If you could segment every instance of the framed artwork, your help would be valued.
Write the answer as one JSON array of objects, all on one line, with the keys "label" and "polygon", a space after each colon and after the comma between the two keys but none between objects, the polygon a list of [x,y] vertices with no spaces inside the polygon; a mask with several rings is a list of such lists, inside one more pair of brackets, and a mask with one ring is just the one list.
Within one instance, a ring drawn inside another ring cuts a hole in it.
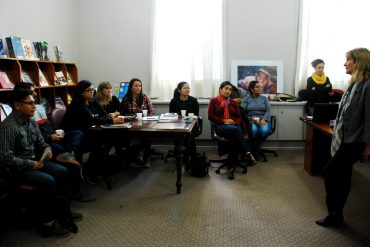
[{"label": "framed artwork", "polygon": [[258,80],[263,87],[263,94],[274,94],[278,92],[283,92],[283,61],[279,60],[233,60],[231,63],[231,83],[243,90],[247,91],[249,82],[253,80]]}]

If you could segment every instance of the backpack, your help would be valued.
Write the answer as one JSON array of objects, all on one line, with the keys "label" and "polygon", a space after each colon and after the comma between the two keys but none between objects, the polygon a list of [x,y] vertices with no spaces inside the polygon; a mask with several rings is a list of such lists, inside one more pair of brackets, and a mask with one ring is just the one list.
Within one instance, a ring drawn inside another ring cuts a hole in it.
[{"label": "backpack", "polygon": [[208,173],[208,167],[210,164],[210,163],[207,156],[206,156],[205,152],[201,153],[196,153],[194,157],[192,157],[191,162],[190,169],[190,173],[191,175],[199,178],[202,177],[206,176]]}]

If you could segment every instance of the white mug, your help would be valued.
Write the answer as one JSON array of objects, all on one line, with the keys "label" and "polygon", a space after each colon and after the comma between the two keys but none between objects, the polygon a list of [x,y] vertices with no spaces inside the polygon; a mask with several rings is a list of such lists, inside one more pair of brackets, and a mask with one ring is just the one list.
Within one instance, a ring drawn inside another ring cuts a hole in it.
[{"label": "white mug", "polygon": [[181,114],[183,118],[184,117],[186,116],[186,110],[181,110]]},{"label": "white mug", "polygon": [[142,110],[143,116],[143,117],[147,117],[148,110]]},{"label": "white mug", "polygon": [[193,119],[195,115],[193,114],[195,113],[188,113],[188,117],[191,119]]}]

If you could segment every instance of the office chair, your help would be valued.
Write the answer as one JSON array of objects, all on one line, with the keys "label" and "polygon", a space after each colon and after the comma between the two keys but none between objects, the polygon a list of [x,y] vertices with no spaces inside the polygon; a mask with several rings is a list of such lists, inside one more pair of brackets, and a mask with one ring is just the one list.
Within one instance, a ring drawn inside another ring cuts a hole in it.
[{"label": "office chair", "polygon": [[[216,141],[218,145],[218,152],[219,156],[223,155],[228,154],[227,158],[223,159],[209,160],[210,163],[221,163],[221,165],[215,170],[216,174],[220,174],[221,169],[222,169],[232,164],[233,164],[238,167],[242,168],[242,174],[246,174],[247,172],[247,161],[239,156],[242,156],[234,151],[237,149],[232,145],[231,144],[231,140],[225,138],[217,135],[215,129],[215,123],[211,121],[211,134],[212,140]],[[245,140],[249,137],[245,136]]]},{"label": "office chair", "polygon": [[61,124],[62,124],[63,118],[66,112],[66,109],[56,108],[52,110],[49,117],[52,125],[55,128],[60,128]]},{"label": "office chair", "polygon": [[[257,155],[263,158],[263,161],[266,162],[268,161],[266,155],[268,153],[270,153],[274,155],[274,157],[278,157],[278,155],[277,151],[267,149],[263,148],[262,148],[259,146],[263,143],[259,143],[257,147]],[[272,135],[275,131],[276,127],[276,116],[273,116],[273,114],[270,118],[271,128],[270,132],[268,136]]]},{"label": "office chair", "polygon": [[[195,133],[195,138],[201,135],[202,134],[203,126],[203,118],[200,116],[198,116],[197,123],[199,123],[195,125],[194,128],[197,128],[194,133]],[[173,150],[169,150],[166,155],[165,154],[164,160],[167,164],[168,160],[168,158],[176,158],[177,148],[178,150],[179,143],[175,142],[174,144],[174,148]]]}]

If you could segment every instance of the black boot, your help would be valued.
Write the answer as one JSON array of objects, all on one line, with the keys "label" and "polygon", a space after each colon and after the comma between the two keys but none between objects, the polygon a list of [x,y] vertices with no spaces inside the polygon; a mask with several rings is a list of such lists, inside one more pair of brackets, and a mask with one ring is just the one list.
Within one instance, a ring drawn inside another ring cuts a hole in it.
[{"label": "black boot", "polygon": [[231,181],[232,180],[234,179],[234,175],[235,167],[234,166],[230,166],[228,170],[228,177]]},{"label": "black boot", "polygon": [[251,152],[247,152],[246,154],[247,166],[253,166],[257,164],[257,162],[253,156]]},{"label": "black boot", "polygon": [[320,219],[315,222],[317,224],[324,227],[342,227],[344,221],[342,212],[338,212],[334,211],[328,213],[330,214],[323,219]]}]

